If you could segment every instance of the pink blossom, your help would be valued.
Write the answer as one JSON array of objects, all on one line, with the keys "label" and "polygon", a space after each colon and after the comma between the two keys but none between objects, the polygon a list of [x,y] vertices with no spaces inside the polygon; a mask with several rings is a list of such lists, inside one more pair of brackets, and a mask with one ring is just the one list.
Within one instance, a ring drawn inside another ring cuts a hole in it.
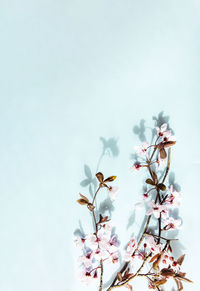
[{"label": "pink blossom", "polygon": [[174,189],[173,185],[171,185],[170,188],[170,192],[171,194],[166,200],[167,205],[173,207],[178,207],[180,206],[181,198],[181,194]]},{"label": "pink blossom", "polygon": [[179,229],[181,225],[181,220],[179,219],[175,219],[172,217],[167,218],[169,219],[164,220],[164,225],[165,223],[164,229],[166,230],[175,229]]},{"label": "pink blossom", "polygon": [[162,249],[162,244],[157,244],[157,242],[156,242],[154,237],[151,235],[146,235],[145,238],[145,240],[147,244],[153,253],[160,253]]},{"label": "pink blossom", "polygon": [[160,216],[161,213],[162,215],[162,217],[165,218],[167,217],[167,207],[164,205],[158,205],[151,201],[148,202],[150,203],[148,203],[150,207],[150,208],[146,213],[146,215],[152,215],[152,213],[155,217],[156,218],[158,219]]},{"label": "pink blossom", "polygon": [[93,257],[93,253],[90,251],[86,253],[86,254],[79,257],[78,261],[84,264],[85,268],[90,268],[92,265]]},{"label": "pink blossom", "polygon": [[163,138],[163,142],[172,141],[176,141],[176,140],[175,136],[172,136],[172,134],[170,130],[169,130],[165,132]]},{"label": "pink blossom", "polygon": [[101,228],[98,230],[98,234],[101,236],[104,236],[108,238],[108,241],[111,235],[112,229],[112,225],[109,221],[108,223],[103,224]]},{"label": "pink blossom", "polygon": [[114,264],[118,262],[119,260],[119,253],[117,252],[113,253],[111,253],[109,257],[109,261],[113,263]]},{"label": "pink blossom", "polygon": [[142,166],[139,162],[136,162],[131,168],[131,170],[135,171],[140,169]]},{"label": "pink blossom", "polygon": [[134,253],[137,249],[138,244],[137,243],[136,236],[135,238],[130,240],[127,246],[125,255],[124,256],[124,260],[128,262],[131,261],[133,264],[134,255],[135,257]]},{"label": "pink blossom", "polygon": [[157,171],[164,168],[166,165],[167,159],[162,159],[161,160],[160,155],[159,153],[159,157],[156,161],[156,165],[155,163],[156,169]]},{"label": "pink blossom", "polygon": [[80,237],[81,236],[76,236],[75,239],[76,246],[82,249],[84,248],[85,239]]},{"label": "pink blossom", "polygon": [[137,256],[140,260],[144,260],[145,252],[143,251],[139,251],[139,254],[138,252]]},{"label": "pink blossom", "polygon": [[142,146],[135,146],[136,153],[142,157],[148,156],[147,155],[147,150],[149,146],[149,143],[148,142],[144,142],[143,144],[142,142]]},{"label": "pink blossom", "polygon": [[99,248],[105,250],[108,248],[108,240],[109,242],[108,236],[104,235],[104,233],[98,231],[97,236],[93,234],[91,234],[87,235],[87,242],[92,250],[95,250]]},{"label": "pink blossom", "polygon": [[90,271],[90,269],[86,269],[80,273],[79,276],[80,280],[87,285],[89,285],[93,280],[94,279],[98,278],[97,277],[97,273],[95,269],[95,271]]},{"label": "pink blossom", "polygon": [[108,243],[108,247],[109,245],[108,250],[111,254],[112,253],[116,252],[118,249],[118,247],[119,243],[116,236],[114,234],[110,239]]},{"label": "pink blossom", "polygon": [[103,250],[99,248],[97,249],[93,252],[93,254],[94,258],[99,261],[102,259],[103,260],[107,259],[109,254],[106,250]]},{"label": "pink blossom", "polygon": [[133,260],[135,256],[134,253],[130,252],[127,251],[124,256],[124,260],[127,262],[129,262],[133,263]]},{"label": "pink blossom", "polygon": [[167,123],[163,123],[165,124],[162,124],[160,128],[158,127],[156,127],[157,132],[158,136],[163,137],[163,136],[165,133],[167,129]]},{"label": "pink blossom", "polygon": [[116,186],[112,186],[108,188],[110,196],[111,201],[112,200],[115,200],[119,190],[120,189]]},{"label": "pink blossom", "polygon": [[156,127],[157,133],[159,137],[161,137],[163,142],[172,141],[176,141],[176,140],[175,136],[172,136],[172,134],[171,130],[167,130],[167,123],[165,123],[159,128],[160,127]]},{"label": "pink blossom", "polygon": [[135,236],[134,238],[130,240],[127,246],[127,251],[130,252],[128,251],[133,252],[137,249],[138,243],[137,244],[137,239]]}]

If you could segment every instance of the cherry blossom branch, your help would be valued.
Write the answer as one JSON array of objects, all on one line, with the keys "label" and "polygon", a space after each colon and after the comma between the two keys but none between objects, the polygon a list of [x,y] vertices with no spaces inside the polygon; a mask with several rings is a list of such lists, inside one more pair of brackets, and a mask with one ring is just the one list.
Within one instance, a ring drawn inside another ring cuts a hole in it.
[{"label": "cherry blossom branch", "polygon": [[[181,223],[179,219],[174,219],[170,214],[170,208],[179,206],[180,194],[175,190],[172,184],[169,188],[171,194],[166,194],[167,188],[165,182],[169,172],[171,159],[171,147],[176,143],[175,138],[171,135],[171,131],[167,129],[167,124],[163,124],[160,128],[156,127],[158,135],[154,144],[150,145],[146,142],[140,147],[137,147],[142,158],[142,163],[136,162],[133,168],[136,170],[147,168],[150,178],[146,179],[146,183],[153,186],[143,195],[144,202],[137,204],[142,206],[147,202],[149,207],[146,212],[147,217],[143,231],[139,239],[135,238],[131,238],[126,248],[126,252],[124,258],[124,263],[119,272],[117,272],[112,282],[107,291],[124,286],[132,291],[132,286],[128,283],[137,277],[144,277],[148,280],[150,289],[162,290],[161,285],[165,284],[170,277],[174,279],[177,285],[179,291],[183,289],[182,281],[193,282],[185,277],[185,273],[180,272],[180,267],[184,259],[184,255],[175,260],[171,253],[172,253],[171,241],[178,240],[173,238],[169,239],[164,237],[161,232],[179,228]],[[91,203],[86,196],[80,194],[81,198],[77,200],[79,204],[86,205],[92,215],[95,228],[95,232],[84,237],[77,237],[76,244],[81,247],[83,254],[79,259],[85,269],[83,272],[82,278],[87,284],[90,280],[98,277],[98,269],[100,272],[99,291],[103,291],[103,277],[104,269],[103,262],[105,261],[114,263],[118,261],[119,254],[118,251],[118,242],[117,238],[113,233],[109,217],[100,215],[96,218],[96,197],[102,187],[106,187],[110,194],[111,201],[115,199],[117,187],[108,186],[107,183],[114,181],[117,176],[111,176],[105,179],[103,174],[100,172],[96,174],[99,184]],[[157,221],[157,234],[152,233],[149,227],[153,215]],[[130,271],[134,265],[133,264],[137,258],[142,259],[142,262],[137,270],[132,273]],[[146,263],[150,263],[150,270],[145,274],[141,273]],[[158,178],[157,170],[165,164],[166,166],[165,170]],[[151,199],[147,199],[153,195],[151,190],[156,190],[155,197]],[[151,272],[152,268],[155,272]],[[144,243],[142,248],[141,243]],[[167,153],[166,149],[169,149]]]},{"label": "cherry blossom branch", "polygon": [[101,258],[100,263],[101,272],[100,277],[100,282],[99,291],[101,291],[103,286],[103,262]]},{"label": "cherry blossom branch", "polygon": [[161,236],[156,235],[151,233],[145,233],[146,235],[150,235],[154,237],[162,239],[168,241],[178,241],[178,239],[172,239],[174,238],[171,239],[165,238]]},{"label": "cherry blossom branch", "polygon": [[[158,136],[154,145],[154,149],[149,160],[147,160],[147,167],[152,178],[153,179],[154,179],[153,174],[151,168],[151,162],[157,149],[157,142],[159,138]],[[147,220],[143,233],[138,243],[138,248],[134,251],[133,256],[136,251],[137,251],[141,244],[144,238],[146,232],[149,226],[149,225],[152,215],[150,215]],[[171,150],[170,148],[168,154],[168,158],[167,167],[162,181],[163,184],[169,172],[170,167],[171,155]],[[161,213],[160,216],[158,220],[159,222],[158,243],[160,242],[161,230]],[[114,287],[117,280],[117,275],[116,275],[112,283],[108,289],[107,291],[113,290],[111,289]],[[120,271],[121,274],[126,270],[129,264],[129,262],[125,262],[123,266]],[[159,191],[160,191],[158,187],[157,188],[157,193],[155,201],[155,203],[156,203],[158,199],[161,205],[161,200]]]},{"label": "cherry blossom branch", "polygon": [[[142,242],[146,232],[149,226],[149,225],[152,215],[150,215],[147,220],[146,223],[143,233],[138,243],[138,246],[137,249],[134,251],[133,256],[134,254],[140,246]],[[122,274],[127,268],[129,264],[129,262],[125,262],[123,266],[119,272]],[[112,283],[108,289],[107,291],[110,291],[114,286],[114,285],[117,280],[117,275],[116,275]],[[150,164],[151,162],[151,161],[156,151],[156,145],[158,138],[157,138],[153,152],[149,160],[149,162]],[[148,164],[148,166],[147,167],[151,176],[151,178],[153,174],[152,174],[150,165]],[[157,195],[155,200],[155,204],[158,198],[158,195]]]},{"label": "cherry blossom branch", "polygon": [[169,148],[168,155],[168,161],[166,170],[164,176],[162,180],[162,183],[164,183],[167,176],[169,172],[171,160],[171,148]]},{"label": "cherry blossom branch", "polygon": [[151,257],[152,253],[148,254],[150,255],[147,255],[143,261],[143,262],[135,274],[131,276],[125,281],[116,285],[113,286],[109,289],[107,290],[110,290],[114,288],[121,287],[125,285],[129,282],[134,278],[138,276],[140,271],[142,270],[147,260]]},{"label": "cherry blossom branch", "polygon": [[[100,270],[101,268],[100,280],[99,291],[102,291],[103,283],[103,261],[101,258],[100,263]],[[98,239],[97,235],[98,227],[98,226],[95,215],[94,209],[93,207],[92,213],[94,221],[96,232],[96,238]],[[95,200],[99,191],[101,188],[101,184],[100,184],[96,192],[92,201],[92,205],[94,206]]]},{"label": "cherry blossom branch", "polygon": [[92,201],[93,206],[94,205],[96,197],[98,193],[101,188],[101,183],[96,191]]}]

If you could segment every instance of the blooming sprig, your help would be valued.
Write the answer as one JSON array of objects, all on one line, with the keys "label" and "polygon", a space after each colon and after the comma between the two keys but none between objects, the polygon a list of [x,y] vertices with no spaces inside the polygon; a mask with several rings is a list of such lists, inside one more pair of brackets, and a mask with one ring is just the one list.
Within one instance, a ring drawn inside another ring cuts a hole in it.
[{"label": "blooming sprig", "polygon": [[153,201],[149,201],[149,203],[148,203],[150,207],[148,211],[147,210],[146,215],[151,215],[153,214],[157,219],[161,216],[167,218],[168,213],[167,211],[167,207],[164,205],[155,204]]},{"label": "blooming sprig", "polygon": [[138,245],[136,236],[135,238],[131,239],[128,244],[126,250],[124,257],[124,260],[127,262],[131,262],[132,265],[134,260],[135,254],[135,250],[136,252]]},{"label": "blooming sprig", "polygon": [[[109,263],[117,263],[119,258],[119,251],[118,253],[119,242],[117,238],[113,233],[113,229],[112,224],[108,223],[106,224],[102,224],[99,230],[94,234],[88,234],[84,239],[80,237],[76,237],[76,243],[82,252],[82,254],[79,258],[78,261],[82,264],[83,270],[80,275],[83,281],[88,284],[98,277],[98,273],[97,271],[100,267],[100,260],[105,261]],[[94,269],[96,271],[94,274]]]},{"label": "blooming sprig", "polygon": [[[99,215],[99,220],[97,220],[97,215],[95,212],[96,205],[95,200],[100,189],[106,187],[110,195],[110,199],[113,201],[115,199],[118,192],[118,186],[109,186],[108,184],[116,179],[116,176],[111,176],[105,179],[103,174],[100,172],[96,174],[96,177],[99,182],[99,186],[91,202],[85,195],[80,194],[80,198],[76,201],[81,205],[86,205],[89,211],[92,213],[93,221],[95,225],[95,232],[90,233],[83,237],[79,236],[75,236],[75,243],[80,249],[82,253],[78,260],[81,263],[83,270],[80,274],[80,278],[84,283],[88,284],[90,283],[99,276],[99,269],[100,271],[100,277],[102,278],[103,271],[103,263],[105,262],[114,264],[118,262],[119,258],[119,250],[118,252],[119,242],[117,237],[114,233],[112,225],[109,221],[108,216]],[[102,289],[102,279],[99,288]]]},{"label": "blooming sprig", "polygon": [[[176,139],[168,127],[166,122],[159,127],[155,127],[156,137],[154,141],[151,145],[146,141],[140,146],[135,147],[138,160],[130,168],[136,172],[142,169],[147,171],[148,176],[145,182],[145,193],[142,194],[142,201],[134,205],[135,209],[142,208],[145,212],[146,222],[141,236],[133,237],[129,240],[123,256],[124,262],[122,267],[116,274],[112,282],[107,291],[123,286],[130,290],[134,290],[130,282],[137,276],[146,277],[149,290],[152,289],[162,290],[160,286],[164,285],[171,279],[175,281],[179,291],[183,290],[183,286],[182,282],[193,282],[186,278],[186,274],[181,271],[181,266],[184,260],[185,254],[176,259],[173,255],[172,242],[178,240],[173,235],[173,230],[179,230],[182,224],[182,219],[173,216],[173,212],[174,208],[178,208],[182,199],[181,195],[173,185],[166,185],[166,178],[170,170],[171,152],[171,147],[176,144]],[[100,172],[95,175],[99,182],[99,186],[91,202],[86,196],[80,194],[79,204],[86,205],[92,215],[95,227],[95,231],[83,236],[76,237],[75,242],[80,249],[82,253],[78,260],[81,263],[83,270],[80,275],[81,280],[88,284],[100,276],[99,291],[103,290],[103,266],[105,262],[113,264],[119,261],[119,242],[117,236],[114,234],[113,227],[108,216],[103,217],[100,213],[98,220],[96,210],[97,206],[95,200],[100,189],[106,186],[111,201],[116,199],[118,191],[118,187],[107,184],[115,180],[116,176],[111,176],[105,179],[103,174]],[[148,271],[144,273],[141,271],[147,262]],[[139,265],[138,269],[135,272],[135,268]],[[150,225],[153,221],[153,227]]]}]

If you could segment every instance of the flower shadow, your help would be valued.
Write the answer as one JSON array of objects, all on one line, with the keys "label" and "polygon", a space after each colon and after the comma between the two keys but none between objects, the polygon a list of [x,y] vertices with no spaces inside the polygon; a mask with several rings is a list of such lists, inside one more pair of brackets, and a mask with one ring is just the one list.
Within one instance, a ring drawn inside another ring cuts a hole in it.
[{"label": "flower shadow", "polygon": [[[96,176],[95,176],[98,171],[103,158],[107,155],[116,158],[119,154],[118,139],[117,139],[113,137],[107,139],[102,137],[100,137],[100,141],[102,142],[102,150],[97,162],[96,168],[96,172],[92,171],[92,170],[88,164],[84,164],[84,177],[80,184],[81,187],[86,188],[92,198],[93,198],[98,186],[98,182]],[[107,214],[111,217],[114,210],[115,209],[113,204],[109,197],[106,198],[100,202],[99,209],[95,211],[98,218],[101,212],[102,215]],[[84,231],[81,223],[79,220],[79,228],[77,228],[74,232],[75,235],[79,235],[84,236]]]},{"label": "flower shadow", "polygon": [[140,141],[144,142],[146,139],[145,130],[146,132],[145,120],[143,119],[141,119],[139,125],[135,125],[133,128],[133,133],[137,135],[138,135],[138,136],[140,140]]},{"label": "flower shadow", "polygon": [[78,228],[74,230],[74,236],[76,236],[85,237],[85,233],[81,222],[79,219],[79,228]]}]

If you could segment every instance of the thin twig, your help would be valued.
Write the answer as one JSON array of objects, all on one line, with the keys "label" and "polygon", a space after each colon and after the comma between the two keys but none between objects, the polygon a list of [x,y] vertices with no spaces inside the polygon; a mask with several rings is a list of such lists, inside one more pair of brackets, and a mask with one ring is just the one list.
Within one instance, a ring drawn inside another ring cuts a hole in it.
[{"label": "thin twig", "polygon": [[100,282],[99,291],[102,291],[103,283],[103,262],[101,258],[100,263],[101,273],[100,278]]},{"label": "thin twig", "polygon": [[97,189],[93,199],[92,202],[93,206],[97,195],[97,194],[99,191],[101,187],[100,184],[98,188],[99,189]]},{"label": "thin twig", "polygon": [[[99,291],[102,291],[103,285],[103,261],[101,258],[100,262],[100,266],[101,272],[100,278]],[[97,238],[98,227],[98,224],[96,220],[94,209],[93,208],[92,213],[95,226],[96,233],[95,234]],[[100,184],[94,196],[92,203],[94,205],[95,200],[98,193],[101,187],[101,186]]]},{"label": "thin twig", "polygon": [[167,176],[170,168],[171,158],[171,148],[169,148],[168,155],[168,162],[164,177],[163,178],[162,183],[164,183]]}]

